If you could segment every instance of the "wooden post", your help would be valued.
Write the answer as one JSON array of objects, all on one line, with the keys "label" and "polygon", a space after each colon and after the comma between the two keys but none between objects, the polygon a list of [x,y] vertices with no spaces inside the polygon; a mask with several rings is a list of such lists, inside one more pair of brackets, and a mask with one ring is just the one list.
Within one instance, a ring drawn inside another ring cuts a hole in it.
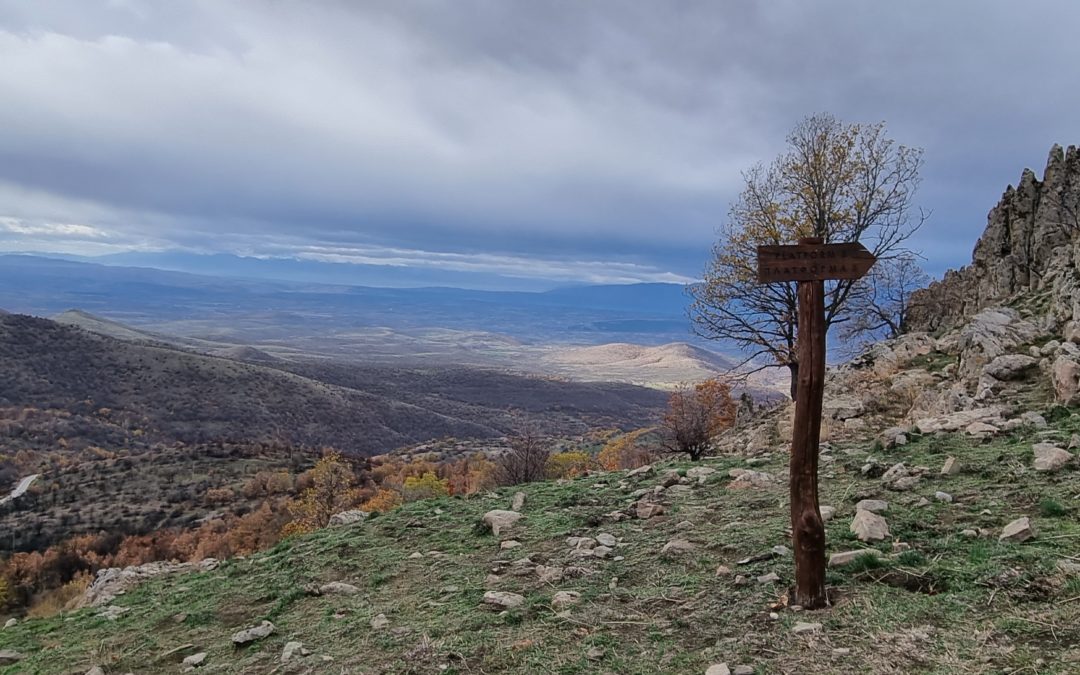
[{"label": "wooden post", "polygon": [[826,355],[825,296],[824,282],[828,279],[858,279],[868,272],[877,259],[858,242],[824,244],[821,238],[802,238],[797,245],[764,245],[758,247],[758,283],[797,282],[798,317],[797,372],[794,388],[796,406],[789,467],[790,513],[795,564],[795,586],[791,604],[815,610],[829,605],[825,585],[825,530],[818,503],[818,469]]},{"label": "wooden post", "polygon": [[[789,468],[790,510],[795,566],[795,593],[791,602],[809,610],[828,606],[825,584],[825,532],[818,501],[818,467],[825,370],[826,338],[824,307],[824,282],[820,280],[798,281],[798,375],[796,385],[796,406]],[[799,244],[821,244],[821,239],[805,238]]]}]

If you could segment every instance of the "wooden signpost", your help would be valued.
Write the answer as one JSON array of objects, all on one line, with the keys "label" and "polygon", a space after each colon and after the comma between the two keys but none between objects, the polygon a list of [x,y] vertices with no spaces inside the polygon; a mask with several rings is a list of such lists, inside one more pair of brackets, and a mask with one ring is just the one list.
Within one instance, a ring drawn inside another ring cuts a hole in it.
[{"label": "wooden signpost", "polygon": [[758,246],[758,283],[797,282],[798,318],[796,404],[790,462],[790,512],[795,563],[795,591],[790,603],[810,610],[828,605],[825,583],[825,532],[818,501],[818,469],[826,354],[825,296],[824,281],[831,279],[858,279],[868,272],[877,259],[859,243],[824,244],[820,238],[802,238],[797,245]]}]

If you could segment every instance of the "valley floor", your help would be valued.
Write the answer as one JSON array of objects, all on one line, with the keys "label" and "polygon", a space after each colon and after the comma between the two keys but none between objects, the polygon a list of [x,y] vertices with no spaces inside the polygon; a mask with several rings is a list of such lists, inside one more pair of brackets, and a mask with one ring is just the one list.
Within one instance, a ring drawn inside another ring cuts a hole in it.
[{"label": "valley floor", "polygon": [[[111,619],[99,607],[21,623],[0,631],[0,649],[20,652],[24,658],[3,673],[80,673],[98,665],[107,673],[176,673],[187,655],[207,653],[199,673],[703,673],[712,664],[750,667],[754,673],[1074,673],[1080,671],[1080,494],[1075,466],[1052,474],[1032,471],[1032,442],[1080,431],[1080,417],[1055,420],[1052,433],[1022,430],[984,442],[960,435],[923,436],[891,451],[856,442],[836,446],[822,465],[822,503],[837,510],[828,527],[830,553],[865,547],[848,530],[859,499],[886,499],[890,539],[876,546],[883,555],[876,562],[865,556],[828,572],[834,607],[809,613],[782,606],[793,573],[790,553],[771,554],[776,546],[789,546],[785,455],[773,452],[752,468],[776,477],[747,485],[729,478],[729,470],[748,466],[741,456],[703,461],[715,473],[656,491],[666,513],[646,519],[605,515],[630,508],[640,490],[652,495],[667,469],[691,470],[693,463],[663,464],[640,476],[615,473],[524,486],[523,518],[498,539],[478,525],[485,511],[509,508],[513,489],[483,496],[416,502],[367,521],[288,540],[264,554],[224,562],[211,571],[160,578],[114,600]],[[932,468],[911,491],[893,492],[860,471],[869,453],[886,465],[898,462]],[[998,541],[1003,526],[1020,516],[1029,516],[1038,534],[1024,543]],[[594,537],[609,533],[617,542],[603,559],[574,547],[567,537]],[[266,620],[275,625],[271,636],[234,648],[229,636]],[[524,603],[505,612],[487,608],[482,599],[492,590],[521,595]],[[282,663],[282,651],[293,640],[311,654]],[[336,580],[360,591],[316,594],[314,590]],[[940,475],[938,470],[950,455],[962,466],[958,475]],[[499,539],[518,541],[520,546],[502,549]],[[952,503],[934,499],[937,492],[949,493]]]}]

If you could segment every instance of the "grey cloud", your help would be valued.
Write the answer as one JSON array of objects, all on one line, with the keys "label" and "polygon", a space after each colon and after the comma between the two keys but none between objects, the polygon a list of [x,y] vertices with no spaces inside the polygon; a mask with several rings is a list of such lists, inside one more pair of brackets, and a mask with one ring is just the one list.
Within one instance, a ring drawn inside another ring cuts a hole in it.
[{"label": "grey cloud", "polygon": [[462,0],[454,2],[126,2],[0,2],[0,195],[24,195],[6,202],[0,216],[84,225],[106,231],[117,245],[265,250],[284,237],[299,255],[308,247],[466,254],[496,266],[492,258],[586,261],[633,265],[619,275],[695,274],[740,182],[740,171],[781,151],[785,132],[801,117],[824,109],[849,120],[886,120],[898,141],[927,148],[921,203],[935,214],[917,240],[934,271],[963,262],[997,194],[1027,165],[1040,165],[1051,143],[1076,141],[1073,113],[1080,105],[1072,64],[1080,61],[1080,49],[1072,33],[1080,8],[1064,1],[1020,9],[1006,2],[948,3],[783,2],[755,3],[676,2],[664,3]]}]

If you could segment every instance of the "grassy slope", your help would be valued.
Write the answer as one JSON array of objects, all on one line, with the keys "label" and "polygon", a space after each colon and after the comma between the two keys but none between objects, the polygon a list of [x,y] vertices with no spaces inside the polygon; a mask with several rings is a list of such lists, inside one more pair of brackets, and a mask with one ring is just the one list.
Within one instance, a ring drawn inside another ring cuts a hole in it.
[{"label": "grassy slope", "polygon": [[[81,672],[98,663],[109,673],[180,672],[176,662],[158,660],[163,653],[189,642],[210,653],[202,673],[266,673],[275,670],[284,642],[298,639],[314,652],[299,672],[532,673],[702,673],[709,663],[753,664],[759,672],[1075,672],[1080,666],[1080,577],[1063,575],[1055,566],[1063,558],[1080,556],[1076,469],[1049,476],[1030,471],[1032,431],[984,443],[956,436],[928,437],[877,456],[935,469],[913,493],[889,493],[858,472],[869,448],[853,445],[834,449],[835,461],[823,467],[823,502],[839,509],[828,531],[831,552],[856,546],[847,528],[857,499],[879,495],[891,502],[887,517],[894,536],[915,550],[878,568],[829,570],[836,603],[832,609],[811,613],[782,610],[771,620],[770,608],[793,578],[790,557],[739,566],[736,561],[786,543],[786,488],[729,489],[725,470],[671,505],[665,518],[596,524],[599,515],[628,504],[631,490],[656,484],[656,475],[626,480],[619,474],[527,486],[526,516],[512,533],[524,546],[501,554],[495,538],[474,526],[486,509],[507,507],[510,491],[485,497],[418,502],[359,526],[331,529],[289,541],[264,554],[225,563],[215,571],[154,580],[115,602],[131,610],[114,622],[89,609],[0,631],[0,649],[14,648],[30,656],[4,673]],[[535,562],[592,567],[595,574],[541,587],[535,574],[515,576],[511,567],[495,588],[525,594],[525,608],[502,615],[478,607],[488,575],[500,560],[513,560],[529,554]],[[569,556],[564,537],[605,532],[619,536],[624,561],[579,562]],[[234,652],[228,636],[263,619],[273,620],[278,632],[254,646]],[[1019,515],[1031,515],[1040,534],[1024,544],[998,543],[999,528]],[[304,594],[305,585],[341,579],[363,588],[362,595],[319,597]],[[698,543],[695,553],[669,561],[658,554],[662,545],[679,535]],[[556,590],[579,590],[584,601],[562,617],[549,607]],[[953,494],[957,503],[916,507],[917,500],[940,489]],[[960,458],[964,472],[948,478],[935,474],[948,454]],[[797,620],[823,622],[822,634],[795,636],[790,629]],[[721,563],[752,579],[746,586],[714,574]],[[959,536],[961,529],[991,529],[993,536],[973,540]],[[774,570],[783,583],[759,586],[752,578]],[[1066,434],[1080,429],[1075,416],[1055,424]],[[383,612],[391,627],[373,631],[368,622]],[[742,464],[741,458],[708,462],[721,470]],[[782,472],[784,457],[774,454],[765,470]],[[599,661],[586,657],[594,646],[605,652]],[[694,523],[693,530],[677,531],[682,519]]]}]

